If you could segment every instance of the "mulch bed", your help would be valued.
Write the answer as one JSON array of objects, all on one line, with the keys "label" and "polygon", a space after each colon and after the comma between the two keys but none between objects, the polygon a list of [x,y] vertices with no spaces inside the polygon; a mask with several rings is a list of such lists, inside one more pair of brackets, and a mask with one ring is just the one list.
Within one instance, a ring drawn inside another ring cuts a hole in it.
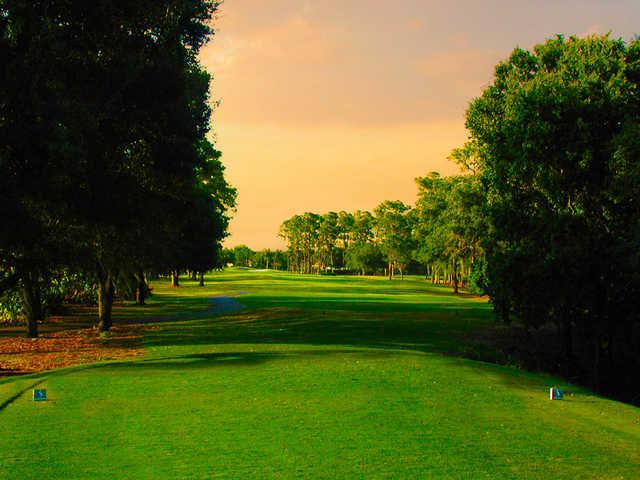
[{"label": "mulch bed", "polygon": [[85,328],[48,332],[43,332],[39,338],[33,339],[15,336],[0,338],[0,377],[39,372],[56,368],[99,361],[120,359],[135,358],[143,355],[142,338],[143,332],[153,327],[137,325],[114,325],[107,335],[101,335],[99,330],[92,328]]}]

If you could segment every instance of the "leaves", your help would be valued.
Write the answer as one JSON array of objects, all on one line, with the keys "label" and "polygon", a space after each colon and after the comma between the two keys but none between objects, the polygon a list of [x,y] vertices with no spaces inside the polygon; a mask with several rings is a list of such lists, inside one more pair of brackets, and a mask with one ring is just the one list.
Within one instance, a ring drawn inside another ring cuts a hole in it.
[{"label": "leaves", "polygon": [[0,376],[31,373],[37,372],[79,364],[100,361],[140,357],[144,354],[141,339],[142,333],[146,327],[128,325],[113,327],[108,337],[102,337],[98,330],[90,328],[70,330],[42,335],[38,338],[33,339],[21,337],[0,338]]}]

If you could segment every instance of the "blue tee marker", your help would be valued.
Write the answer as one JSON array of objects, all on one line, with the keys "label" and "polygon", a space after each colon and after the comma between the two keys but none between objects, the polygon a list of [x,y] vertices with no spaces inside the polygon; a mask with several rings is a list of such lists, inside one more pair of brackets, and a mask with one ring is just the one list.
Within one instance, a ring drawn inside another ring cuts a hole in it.
[{"label": "blue tee marker", "polygon": [[46,389],[34,389],[33,392],[33,400],[36,401],[46,401]]},{"label": "blue tee marker", "polygon": [[560,389],[556,387],[551,387],[550,390],[550,399],[553,400],[562,400],[563,398],[563,391]]}]

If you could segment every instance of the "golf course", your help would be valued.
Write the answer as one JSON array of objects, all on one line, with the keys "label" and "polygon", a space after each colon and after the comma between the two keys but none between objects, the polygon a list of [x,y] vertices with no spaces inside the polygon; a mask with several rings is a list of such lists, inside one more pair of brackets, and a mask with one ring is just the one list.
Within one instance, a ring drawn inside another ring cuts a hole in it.
[{"label": "golf course", "polygon": [[[321,478],[412,479],[427,478],[524,479],[553,478],[634,479],[640,475],[640,409],[601,397],[549,376],[470,359],[475,353],[474,333],[490,328],[494,321],[487,298],[453,294],[416,276],[390,281],[382,277],[300,275],[266,270],[231,269],[206,275],[206,286],[184,279],[179,288],[170,288],[166,278],[151,283],[153,294],[144,307],[123,303],[114,307],[114,326],[138,327],[143,355],[112,361],[85,363],[59,369],[0,379],[0,479],[202,479]],[[549,401],[549,387],[557,384],[566,391],[563,401]],[[33,388],[46,389],[47,401],[34,402]]]}]

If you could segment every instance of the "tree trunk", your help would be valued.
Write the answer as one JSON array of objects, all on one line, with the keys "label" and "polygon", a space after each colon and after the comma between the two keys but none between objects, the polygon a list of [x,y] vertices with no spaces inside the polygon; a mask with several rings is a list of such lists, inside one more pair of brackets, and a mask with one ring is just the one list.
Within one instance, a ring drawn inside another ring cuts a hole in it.
[{"label": "tree trunk", "polygon": [[388,264],[388,279],[391,280],[392,280],[393,274],[393,263],[390,261]]},{"label": "tree trunk", "polygon": [[571,321],[567,319],[564,323],[563,330],[563,348],[564,364],[563,373],[566,378],[569,378],[571,375],[573,363],[573,341],[572,328]]},{"label": "tree trunk", "polygon": [[599,393],[601,384],[600,377],[600,372],[601,342],[600,335],[596,333],[594,341],[594,350],[593,373],[593,383],[592,387],[595,392]]},{"label": "tree trunk", "polygon": [[457,267],[457,262],[454,258],[453,265],[452,279],[453,287],[453,292],[454,294],[458,294],[459,290],[458,280]]},{"label": "tree trunk", "polygon": [[200,272],[199,277],[199,285],[200,287],[204,287],[205,286],[204,279],[204,273]]},{"label": "tree trunk", "polygon": [[28,338],[34,338],[38,337],[38,326],[37,322],[43,319],[42,303],[41,301],[40,288],[37,281],[31,273],[27,273],[23,279],[22,292],[22,306],[27,322],[27,334]]},{"label": "tree trunk", "polygon": [[606,325],[608,318],[607,298],[609,298],[607,288],[602,279],[598,284],[598,290],[595,295],[595,301],[594,310],[595,316],[594,335],[594,350],[592,379],[593,383],[592,389],[598,394],[601,390],[601,363],[603,332],[600,325]]},{"label": "tree trunk", "polygon": [[504,300],[502,300],[499,305],[499,310],[501,319],[505,325],[510,325],[511,323],[510,310],[510,306],[508,302]]},{"label": "tree trunk", "polygon": [[136,289],[136,294],[135,303],[138,305],[145,305],[145,296],[143,290],[140,285],[139,282]]},{"label": "tree trunk", "polygon": [[179,281],[179,272],[176,270],[171,272],[171,287],[174,288],[178,287],[180,286]]},{"label": "tree trunk", "polygon": [[98,328],[102,331],[108,331],[112,325],[112,311],[114,296],[114,286],[112,276],[104,272],[99,273],[98,294],[98,313],[99,319]]},{"label": "tree trunk", "polygon": [[150,290],[145,278],[144,273],[141,269],[139,272],[134,275],[136,279],[137,284],[136,289],[136,304],[141,305],[145,305],[145,301],[149,294]]}]

